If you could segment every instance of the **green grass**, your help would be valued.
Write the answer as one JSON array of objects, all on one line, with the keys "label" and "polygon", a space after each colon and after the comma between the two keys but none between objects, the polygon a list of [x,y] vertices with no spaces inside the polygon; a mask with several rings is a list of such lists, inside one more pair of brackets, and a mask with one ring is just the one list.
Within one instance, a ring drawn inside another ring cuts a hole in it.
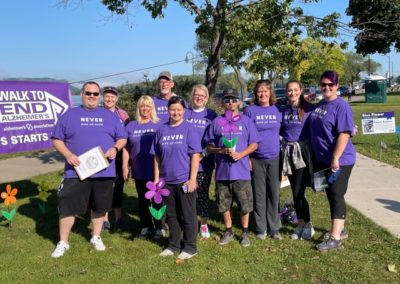
[{"label": "green grass", "polygon": [[[103,233],[103,238],[108,250],[104,252],[97,252],[93,250],[88,241],[90,237],[90,224],[87,217],[78,218],[70,237],[71,249],[60,259],[52,259],[50,255],[58,238],[58,220],[56,196],[56,190],[52,190],[47,205],[47,213],[43,216],[38,209],[37,186],[44,181],[52,188],[56,188],[61,178],[60,173],[51,173],[11,184],[19,189],[17,206],[18,211],[10,231],[4,219],[0,221],[0,261],[2,269],[1,283],[161,283],[350,283],[399,283],[400,279],[400,241],[353,209],[349,207],[347,228],[351,237],[344,243],[345,249],[337,252],[322,254],[316,251],[315,247],[320,237],[329,226],[329,216],[327,200],[324,194],[307,193],[316,234],[314,241],[290,241],[289,236],[294,226],[285,224],[282,230],[285,240],[278,242],[270,240],[260,241],[251,232],[251,247],[244,248],[236,241],[224,246],[218,246],[215,234],[223,231],[222,217],[217,213],[213,196],[212,198],[210,224],[212,232],[212,239],[205,241],[198,240],[198,256],[182,264],[175,264],[175,258],[162,258],[158,256],[167,241],[157,242],[150,240],[139,240],[135,238],[139,231],[136,192],[131,182],[125,186],[124,214],[130,229],[122,233]],[[234,231],[237,236],[241,233],[238,225],[238,212],[234,208]],[[282,189],[282,202],[291,199],[290,189]],[[389,264],[395,264],[399,273],[390,273],[387,268]],[[5,184],[0,184],[0,190],[4,192]]]},{"label": "green grass", "polygon": [[[361,113],[372,112],[385,112],[392,111],[395,113],[396,125],[400,125],[400,94],[395,96],[388,96],[387,103],[373,103],[375,104],[360,102],[355,102],[351,103],[352,109],[353,109],[355,122],[358,127],[359,133],[355,136],[352,139],[357,151],[358,152],[374,159],[379,160],[392,165],[400,169],[400,138],[395,134],[382,134],[364,135],[362,134],[361,119]],[[381,152],[381,140],[387,145],[387,149]]]}]

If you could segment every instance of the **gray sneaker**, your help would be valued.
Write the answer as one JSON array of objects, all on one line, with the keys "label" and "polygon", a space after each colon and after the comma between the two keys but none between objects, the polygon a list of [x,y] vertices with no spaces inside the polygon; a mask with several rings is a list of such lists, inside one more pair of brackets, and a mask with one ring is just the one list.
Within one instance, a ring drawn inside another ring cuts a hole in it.
[{"label": "gray sneaker", "polygon": [[243,233],[240,240],[240,244],[244,247],[246,247],[250,246],[250,241],[248,233]]},{"label": "gray sneaker", "polygon": [[[346,229],[347,228],[343,228],[340,235],[340,239],[341,241],[347,239],[348,237],[348,233]],[[331,234],[330,232],[326,232],[323,237],[324,240],[326,241],[330,239],[331,238]]]},{"label": "gray sneaker", "polygon": [[301,239],[306,240],[310,240],[313,236],[315,234],[315,230],[314,230],[313,226],[309,227],[305,227],[304,226],[303,231],[301,235]]},{"label": "gray sneaker", "polygon": [[303,233],[303,231],[304,227],[301,227],[297,226],[294,230],[293,234],[289,237],[293,240],[297,240],[300,239]]},{"label": "gray sneaker", "polygon": [[265,240],[267,235],[265,232],[259,232],[261,233],[257,233],[256,236],[258,238],[261,240]]},{"label": "gray sneaker", "polygon": [[234,239],[234,234],[228,231],[225,231],[221,237],[219,241],[220,246],[221,245],[225,245],[227,244]]},{"label": "gray sneaker", "polygon": [[270,237],[274,240],[281,240],[283,239],[280,233],[278,232],[280,231],[273,231],[270,233]]},{"label": "gray sneaker", "polygon": [[342,244],[340,240],[337,240],[332,237],[317,245],[317,249],[321,252],[326,252],[331,251],[338,250],[343,248]]}]

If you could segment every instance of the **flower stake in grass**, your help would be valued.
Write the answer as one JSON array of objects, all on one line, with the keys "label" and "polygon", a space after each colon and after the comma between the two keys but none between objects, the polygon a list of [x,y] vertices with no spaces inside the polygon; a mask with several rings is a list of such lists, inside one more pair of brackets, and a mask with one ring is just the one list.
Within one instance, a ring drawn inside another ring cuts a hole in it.
[{"label": "flower stake in grass", "polygon": [[40,200],[40,201],[38,204],[39,209],[43,216],[46,212],[46,203],[49,195],[48,191],[49,189],[49,185],[45,182],[43,181],[39,184],[38,189],[39,193],[38,196]]},{"label": "flower stake in grass", "polygon": [[6,208],[6,210],[1,210],[2,215],[8,222],[10,230],[13,223],[11,222],[14,217],[16,212],[16,208],[14,206],[14,208],[10,210],[10,204],[16,204],[17,199],[15,197],[18,191],[16,188],[12,188],[10,183],[6,187],[6,192],[2,192],[1,194],[1,198],[4,199],[4,204]]},{"label": "flower stake in grass", "polygon": [[166,209],[166,205],[164,204],[159,210],[155,209],[152,205],[151,199],[155,198],[154,199],[155,204],[161,204],[163,201],[163,197],[169,196],[170,192],[168,189],[162,187],[166,186],[165,185],[165,181],[161,178],[157,184],[153,183],[155,182],[150,181],[146,183],[146,187],[150,190],[148,190],[145,195],[145,198],[150,200],[151,204],[149,208],[150,211],[152,216],[157,220],[161,220],[161,219],[165,213]]}]

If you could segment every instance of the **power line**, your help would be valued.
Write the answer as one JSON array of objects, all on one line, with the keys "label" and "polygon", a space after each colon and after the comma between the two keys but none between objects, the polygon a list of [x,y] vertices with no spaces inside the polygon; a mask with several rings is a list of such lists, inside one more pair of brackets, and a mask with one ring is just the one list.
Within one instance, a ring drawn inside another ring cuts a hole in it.
[{"label": "power line", "polygon": [[[128,71],[111,74],[93,78],[77,81],[73,82],[69,82],[69,84],[72,84],[83,83],[88,81],[92,81],[107,78],[117,76],[132,73],[142,71],[156,68],[166,66],[184,62],[187,62],[187,59],[183,59],[185,60],[182,60],[166,63],[137,69]],[[190,60],[195,60],[201,58],[199,57],[194,57],[193,59],[191,58]]]}]

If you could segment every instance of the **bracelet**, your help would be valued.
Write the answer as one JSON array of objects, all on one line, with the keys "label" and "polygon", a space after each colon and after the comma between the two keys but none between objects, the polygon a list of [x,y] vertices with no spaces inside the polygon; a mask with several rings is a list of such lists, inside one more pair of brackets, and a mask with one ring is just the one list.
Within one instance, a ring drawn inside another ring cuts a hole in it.
[{"label": "bracelet", "polygon": [[115,149],[117,153],[119,152],[119,148],[116,146],[111,147]]}]

